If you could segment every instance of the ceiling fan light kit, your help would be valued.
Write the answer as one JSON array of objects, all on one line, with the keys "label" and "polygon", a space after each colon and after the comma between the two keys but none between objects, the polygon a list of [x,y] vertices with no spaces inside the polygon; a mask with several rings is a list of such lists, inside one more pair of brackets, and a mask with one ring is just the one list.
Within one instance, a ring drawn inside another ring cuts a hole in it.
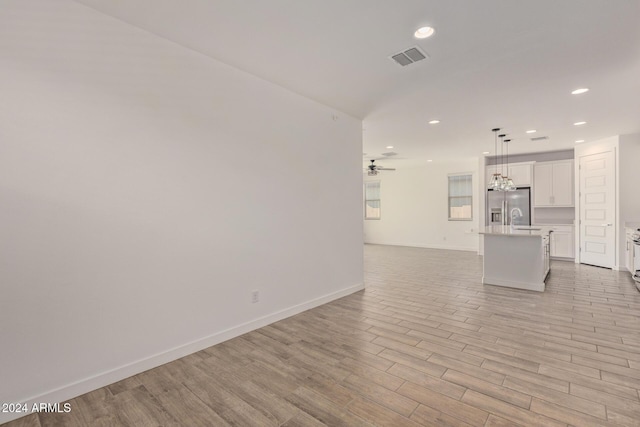
[{"label": "ceiling fan light kit", "polygon": [[380,170],[394,171],[397,169],[393,168],[386,168],[380,165],[375,164],[375,159],[370,160],[371,164],[367,167],[367,172],[368,176],[376,176]]}]

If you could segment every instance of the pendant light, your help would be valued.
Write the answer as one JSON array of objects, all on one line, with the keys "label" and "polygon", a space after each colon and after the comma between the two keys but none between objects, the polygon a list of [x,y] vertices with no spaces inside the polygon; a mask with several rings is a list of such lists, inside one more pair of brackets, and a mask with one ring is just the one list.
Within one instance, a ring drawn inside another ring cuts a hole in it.
[{"label": "pendant light", "polygon": [[507,134],[499,134],[498,137],[500,140],[500,164],[501,176],[502,180],[498,191],[506,191],[507,182],[508,178],[508,170],[505,170],[504,153],[504,138]]},{"label": "pendant light", "polygon": [[495,191],[500,191],[503,184],[502,174],[498,172],[498,159],[497,140],[498,136],[497,134],[500,130],[500,128],[495,128],[491,130],[494,132],[495,157],[495,172],[490,179],[489,184],[489,188]]},{"label": "pendant light", "polygon": [[[504,183],[503,185],[504,191],[515,191],[516,187],[512,179],[507,176],[503,176]],[[504,140],[506,155],[506,163],[507,175],[508,173],[509,162],[508,147],[508,143],[512,140],[508,139]]]}]

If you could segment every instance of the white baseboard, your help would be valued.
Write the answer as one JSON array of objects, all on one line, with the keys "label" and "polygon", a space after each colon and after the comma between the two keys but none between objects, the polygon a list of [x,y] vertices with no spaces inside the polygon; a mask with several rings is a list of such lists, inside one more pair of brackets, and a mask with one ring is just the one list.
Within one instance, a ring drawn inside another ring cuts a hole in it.
[{"label": "white baseboard", "polygon": [[397,242],[382,242],[366,241],[363,243],[368,244],[392,246],[416,247],[420,248],[435,249],[452,250],[461,251],[478,252],[478,246],[469,247],[440,245],[428,244],[417,243]]},{"label": "white baseboard", "polygon": [[[351,294],[364,289],[364,282],[344,289],[276,312],[211,335],[127,364],[66,385],[25,399],[18,400],[13,403],[27,404],[27,408],[32,408],[34,403],[57,403],[65,401],[156,367],[212,346],[278,321]],[[0,413],[0,424],[28,415],[30,411],[26,413]]]}]

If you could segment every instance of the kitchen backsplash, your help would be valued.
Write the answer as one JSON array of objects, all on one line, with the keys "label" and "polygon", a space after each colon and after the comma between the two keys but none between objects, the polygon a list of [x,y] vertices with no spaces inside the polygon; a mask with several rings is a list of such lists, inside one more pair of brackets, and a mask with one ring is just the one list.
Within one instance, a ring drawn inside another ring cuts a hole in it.
[{"label": "kitchen backsplash", "polygon": [[537,207],[539,208],[534,208],[533,216],[533,224],[573,224],[575,217],[575,209],[571,207],[553,208],[555,207],[543,208]]}]

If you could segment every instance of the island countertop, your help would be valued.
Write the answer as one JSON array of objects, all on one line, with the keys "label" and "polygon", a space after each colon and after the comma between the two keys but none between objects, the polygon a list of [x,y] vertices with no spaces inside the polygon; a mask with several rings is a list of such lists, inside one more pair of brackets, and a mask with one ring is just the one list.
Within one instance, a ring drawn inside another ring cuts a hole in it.
[{"label": "island countertop", "polygon": [[545,226],[516,226],[514,229],[509,226],[498,225],[496,226],[487,226],[478,234],[487,235],[498,235],[512,237],[540,237],[548,235],[551,227]]}]

